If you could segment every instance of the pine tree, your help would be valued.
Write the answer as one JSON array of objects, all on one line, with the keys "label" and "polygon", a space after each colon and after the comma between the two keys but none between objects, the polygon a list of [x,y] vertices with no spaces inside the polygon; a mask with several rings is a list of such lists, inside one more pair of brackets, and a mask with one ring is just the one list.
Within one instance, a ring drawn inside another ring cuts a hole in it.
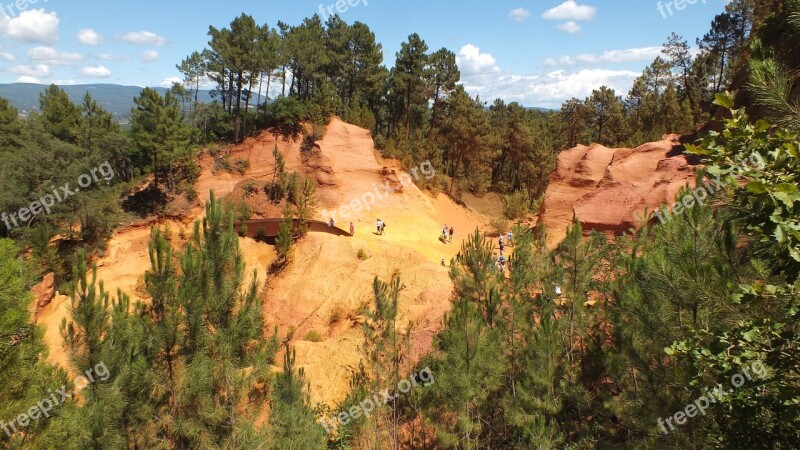
[{"label": "pine tree", "polygon": [[[373,282],[374,308],[364,311],[368,320],[363,326],[365,337],[364,351],[367,357],[367,363],[370,391],[377,393],[385,389],[392,390],[402,378],[402,370],[410,348],[411,324],[404,330],[398,328],[399,296],[404,287],[396,276],[388,283],[381,281],[376,277]],[[395,397],[388,406],[389,412],[389,430],[383,429],[384,419],[378,409],[370,420],[374,435],[372,446],[398,448],[400,420],[399,400]],[[383,436],[385,431],[389,432],[388,439]]]},{"label": "pine tree", "polygon": [[269,439],[268,448],[278,450],[288,449],[305,450],[316,450],[325,448],[324,430],[315,419],[315,412],[309,407],[310,395],[303,368],[295,371],[296,351],[286,343],[284,350],[283,372],[277,375],[275,383],[275,388],[271,396],[272,413],[270,419],[270,427],[272,433]]},{"label": "pine tree", "polygon": [[287,203],[283,213],[283,219],[280,225],[278,234],[276,238],[276,247],[279,264],[286,264],[291,257],[292,243],[294,238],[293,233],[293,216],[290,208]]}]

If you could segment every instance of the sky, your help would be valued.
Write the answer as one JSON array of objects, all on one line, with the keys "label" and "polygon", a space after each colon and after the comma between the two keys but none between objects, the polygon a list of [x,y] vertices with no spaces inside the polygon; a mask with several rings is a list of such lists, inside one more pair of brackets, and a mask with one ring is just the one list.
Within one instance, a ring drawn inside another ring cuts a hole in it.
[{"label": "sky", "polygon": [[660,53],[660,47],[674,30],[692,44],[708,30],[712,18],[724,10],[727,0],[342,0],[337,11],[336,0],[191,0],[141,0],[133,1],[101,0],[0,0],[0,83],[22,82],[68,84],[105,83],[141,86],[168,86],[181,76],[174,66],[189,54],[207,46],[209,25],[221,28],[243,12],[252,15],[258,23],[275,26],[279,20],[294,26],[313,14],[327,15],[333,10],[349,23],[360,21],[370,26],[384,50],[385,62],[391,68],[401,43],[412,33],[420,34],[432,51],[444,47],[456,53],[465,89],[491,103],[496,97],[530,106],[557,108],[570,97],[584,98],[602,84],[614,88],[623,96],[640,73]]}]

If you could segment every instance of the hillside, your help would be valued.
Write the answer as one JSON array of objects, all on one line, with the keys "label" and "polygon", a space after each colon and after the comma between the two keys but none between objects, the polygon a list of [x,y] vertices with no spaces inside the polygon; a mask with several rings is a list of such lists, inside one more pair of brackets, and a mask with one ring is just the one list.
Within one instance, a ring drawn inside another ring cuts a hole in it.
[{"label": "hillside", "polygon": [[[465,235],[488,222],[488,218],[459,206],[442,194],[434,198],[411,184],[405,184],[403,192],[388,194],[368,211],[355,212],[350,218],[338,218],[340,227],[347,229],[351,220],[356,228],[355,237],[338,237],[326,234],[310,234],[295,246],[292,262],[282,273],[268,281],[264,309],[266,329],[270,334],[276,325],[282,337],[293,331],[292,343],[297,351],[297,364],[304,369],[311,383],[312,401],[334,405],[348,393],[350,371],[356,368],[361,357],[363,309],[372,301],[372,279],[377,276],[385,281],[397,273],[406,287],[401,296],[400,318],[403,324],[413,322],[412,359],[417,358],[431,350],[434,336],[442,327],[442,318],[449,309],[452,283],[440,260],[454,258]],[[172,243],[182,246],[181,231],[190,230],[192,221],[203,216],[202,204],[213,189],[217,197],[240,198],[242,185],[247,182],[266,182],[272,179],[272,149],[276,144],[285,157],[288,170],[303,173],[319,181],[319,219],[328,220],[321,211],[338,209],[388,181],[381,172],[386,164],[396,171],[396,178],[414,177],[400,170],[396,162],[378,162],[369,132],[334,118],[309,159],[301,154],[299,142],[276,140],[273,134],[266,132],[230,149],[231,158],[248,159],[251,168],[243,175],[213,171],[208,155],[201,162],[202,172],[195,188],[201,196],[183,220],[165,222],[172,232]],[[131,294],[133,300],[146,301],[139,289],[144,271],[149,267],[148,251],[149,229],[146,225],[118,230],[109,244],[106,255],[98,260],[98,276],[113,293],[118,288]],[[66,359],[60,345],[58,326],[67,313],[68,299],[60,296],[38,314],[38,323],[46,328],[45,339],[51,351],[50,361],[66,367]],[[264,284],[266,269],[275,258],[274,247],[246,238],[239,239],[250,272],[255,269]],[[457,239],[451,244],[442,244],[437,238],[444,223],[455,228]],[[385,235],[377,236],[374,229],[378,217],[387,223]],[[307,342],[304,338],[311,330],[323,336],[320,342]],[[367,258],[359,259],[358,251],[364,251]]]},{"label": "hillside", "polygon": [[[83,84],[81,85],[66,85],[60,86],[68,95],[73,103],[82,104],[84,95],[89,92],[96,102],[106,110],[110,112],[121,122],[127,122],[131,109],[135,107],[133,100],[139,95],[143,88],[139,86],[127,86],[112,84]],[[7,99],[24,116],[39,109],[39,96],[47,87],[46,85],[23,83],[14,83],[10,84],[0,84],[0,97]],[[202,102],[209,102],[213,101],[208,90],[200,90],[198,99]],[[163,95],[168,89],[161,87],[154,87],[153,89]]]}]

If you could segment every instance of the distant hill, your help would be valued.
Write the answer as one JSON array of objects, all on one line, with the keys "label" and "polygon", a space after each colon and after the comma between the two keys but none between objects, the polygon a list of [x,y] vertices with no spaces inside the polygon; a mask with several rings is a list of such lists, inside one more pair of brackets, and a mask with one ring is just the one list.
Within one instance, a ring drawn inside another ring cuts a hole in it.
[{"label": "distant hill", "polygon": [[[131,109],[135,107],[133,99],[139,95],[143,88],[138,86],[126,86],[110,84],[86,84],[82,85],[68,85],[60,86],[69,96],[73,102],[78,104],[82,103],[84,94],[88,91],[92,96],[102,107],[110,112],[122,123],[127,122]],[[39,104],[39,94],[46,89],[47,85],[19,83],[0,84],[0,97],[5,98],[15,107],[20,110],[20,115],[27,115],[32,111],[38,110]],[[209,91],[200,90],[199,95],[200,102],[213,102]],[[168,89],[160,87],[153,88],[163,95]]]}]

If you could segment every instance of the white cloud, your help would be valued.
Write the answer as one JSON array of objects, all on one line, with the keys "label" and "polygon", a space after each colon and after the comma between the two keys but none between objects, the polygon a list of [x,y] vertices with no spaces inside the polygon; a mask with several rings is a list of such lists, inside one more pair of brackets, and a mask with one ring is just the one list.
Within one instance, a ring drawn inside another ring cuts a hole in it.
[{"label": "white cloud", "polygon": [[575,34],[581,31],[582,27],[574,21],[568,21],[563,23],[556,26],[559,29],[571,34]]},{"label": "white cloud", "polygon": [[102,66],[89,66],[82,68],[81,72],[84,76],[92,78],[107,78],[111,76],[111,71],[107,68],[101,65]]},{"label": "white cloud", "polygon": [[494,73],[501,71],[497,66],[495,58],[490,53],[481,53],[480,48],[472,44],[468,44],[463,46],[456,56],[457,64],[462,74],[467,75]]},{"label": "white cloud", "polygon": [[116,38],[124,42],[136,45],[145,45],[164,46],[167,42],[166,38],[149,31],[139,31],[135,32],[130,32],[119,36]]},{"label": "white cloud", "polygon": [[20,76],[16,81],[16,83],[25,83],[38,84],[42,84],[41,80],[35,77],[29,76]]},{"label": "white cloud", "polygon": [[33,43],[51,44],[58,40],[59,18],[55,12],[47,13],[42,9],[22,11],[17,17],[11,18],[4,14],[0,14],[0,35],[17,41]]},{"label": "white cloud", "polygon": [[1,58],[6,61],[15,61],[16,59],[16,57],[12,54],[8,52],[0,52],[0,58]]},{"label": "white cloud", "polygon": [[72,79],[67,79],[69,80],[57,80],[53,81],[53,84],[60,86],[71,85],[75,85],[79,83],[77,81]]},{"label": "white cloud", "polygon": [[10,72],[19,75],[33,77],[46,77],[50,75],[49,66],[44,64],[38,64],[34,66],[26,65],[18,65],[10,69]]},{"label": "white cloud", "polygon": [[640,62],[641,61],[650,62],[661,55],[662,47],[643,47],[629,49],[605,51],[600,55],[590,54],[568,55],[561,56],[557,58],[548,58],[543,62],[549,66],[554,66],[558,65],[563,66],[591,65],[615,63]]},{"label": "white cloud", "polygon": [[141,53],[140,54],[140,59],[144,62],[154,62],[158,60],[159,56],[159,55],[158,51],[154,50],[148,50]]},{"label": "white cloud", "polygon": [[604,85],[614,89],[621,95],[629,90],[634,80],[640,73],[626,70],[585,69],[578,71],[557,70],[541,74],[533,74],[523,75],[503,72],[471,75],[463,77],[463,84],[471,95],[477,95],[486,100],[500,98],[508,102],[516,101],[525,106],[536,106],[557,109],[567,100],[573,97],[584,98],[590,95],[591,91]]},{"label": "white cloud", "polygon": [[514,21],[518,22],[522,22],[528,19],[530,15],[530,11],[522,7],[514,9],[510,12],[509,17]]},{"label": "white cloud", "polygon": [[171,77],[170,77],[163,80],[160,85],[161,87],[170,88],[172,87],[174,83],[182,83],[183,80],[179,77],[175,76]]},{"label": "white cloud", "polygon": [[544,19],[551,20],[556,20],[579,21],[577,20],[589,21],[593,20],[596,14],[596,8],[588,5],[581,5],[572,0],[568,0],[560,5],[545,11],[542,16]]},{"label": "white cloud", "polygon": [[28,58],[33,61],[53,65],[68,65],[84,59],[84,55],[78,53],[64,52],[60,52],[51,47],[46,47],[40,46],[30,49],[27,53]]},{"label": "white cloud", "polygon": [[98,56],[98,59],[108,61],[116,61],[122,59],[120,56],[112,53],[103,53]]},{"label": "white cloud", "polygon": [[99,45],[103,43],[103,38],[98,33],[91,29],[82,29],[78,32],[77,36],[78,42],[84,45],[93,46]]}]

